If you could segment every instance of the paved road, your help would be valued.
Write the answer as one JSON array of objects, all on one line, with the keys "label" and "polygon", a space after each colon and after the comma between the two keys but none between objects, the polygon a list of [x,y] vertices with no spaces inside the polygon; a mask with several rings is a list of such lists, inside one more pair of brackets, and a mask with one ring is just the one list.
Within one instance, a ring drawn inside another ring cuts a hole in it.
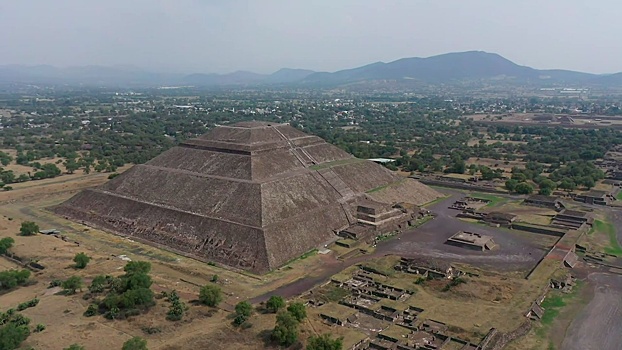
[{"label": "paved road", "polygon": [[[429,208],[437,217],[418,228],[401,234],[397,237],[390,240],[379,243],[373,253],[342,261],[330,256],[325,256],[323,265],[306,277],[255,298],[250,301],[256,303],[267,300],[270,296],[276,294],[286,297],[298,295],[329,279],[333,275],[350,266],[375,257],[390,255],[399,255],[405,257],[419,257],[442,258],[450,261],[467,263],[478,266],[507,271],[526,271],[534,267],[541,258],[546,254],[546,250],[524,237],[510,230],[489,227],[477,224],[469,224],[454,217],[459,211],[448,209],[449,205],[465,194],[455,191],[443,191],[451,196]],[[500,245],[499,249],[493,251],[481,252],[443,244],[447,239],[460,230],[464,230],[476,232],[492,236],[496,243]]]}]

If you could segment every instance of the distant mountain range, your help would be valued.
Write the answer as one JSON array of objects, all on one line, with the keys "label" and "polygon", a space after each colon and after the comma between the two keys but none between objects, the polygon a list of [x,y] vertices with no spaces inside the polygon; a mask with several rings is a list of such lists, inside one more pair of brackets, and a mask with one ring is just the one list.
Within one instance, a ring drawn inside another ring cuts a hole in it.
[{"label": "distant mountain range", "polygon": [[613,87],[622,87],[622,73],[601,75],[564,70],[541,70],[519,65],[497,54],[478,51],[451,53],[425,58],[404,58],[388,63],[378,62],[360,67],[332,72],[315,72],[310,70],[285,68],[271,74],[260,74],[247,71],[239,71],[227,74],[205,74],[199,73],[187,75],[156,73],[128,66],[115,66],[111,67],[95,66],[60,68],[49,66],[28,66],[12,65],[0,66],[0,83],[53,84],[60,84],[98,86],[140,86],[185,85],[212,87],[278,85],[287,85],[309,87],[336,87],[351,84],[360,84],[378,82],[390,82],[435,85],[448,85],[469,82],[484,82],[492,85],[505,83],[549,86],[556,85],[571,85]]}]

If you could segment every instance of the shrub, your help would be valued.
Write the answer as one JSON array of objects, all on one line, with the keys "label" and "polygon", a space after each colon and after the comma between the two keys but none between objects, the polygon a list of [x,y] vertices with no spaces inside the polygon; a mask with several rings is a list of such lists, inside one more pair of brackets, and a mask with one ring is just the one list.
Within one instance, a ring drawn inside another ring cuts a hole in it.
[{"label": "shrub", "polygon": [[333,339],[330,334],[324,334],[320,336],[312,336],[309,338],[306,350],[341,350],[343,347],[343,338]]},{"label": "shrub", "polygon": [[68,347],[63,349],[64,350],[84,350],[86,349],[82,346],[78,344],[73,344]]},{"label": "shrub", "polygon": [[200,292],[199,297],[200,302],[208,306],[212,307],[216,307],[223,299],[222,292],[219,286],[213,285],[208,285],[201,288]]},{"label": "shrub", "polygon": [[33,222],[29,221],[25,221],[27,222],[22,222],[20,229],[20,235],[23,236],[31,236],[35,235],[39,232],[39,228],[37,224]]},{"label": "shrub", "polygon": [[9,237],[5,237],[5,238],[0,239],[0,254],[6,254],[11,247],[13,246],[14,242],[15,242],[13,238]]},{"label": "shrub", "polygon": [[181,301],[178,295],[174,289],[169,295],[167,299],[171,304],[168,312],[167,313],[167,320],[173,321],[177,321],[182,319],[184,314],[187,309],[186,305]]},{"label": "shrub", "polygon": [[299,323],[307,317],[306,310],[304,304],[299,302],[295,302],[290,305],[287,309],[287,310]]},{"label": "shrub", "polygon": [[37,324],[34,330],[35,333],[38,333],[44,331],[46,329],[45,325],[41,324]]},{"label": "shrub", "polygon": [[122,347],[122,350],[147,350],[147,342],[143,338],[137,337],[135,337],[125,342]]},{"label": "shrub", "polygon": [[82,252],[77,254],[76,254],[73,260],[75,263],[75,267],[79,269],[82,269],[86,267],[89,262],[90,262],[91,258],[84,253]]},{"label": "shrub", "polygon": [[0,290],[8,290],[20,285],[24,285],[28,280],[31,274],[29,270],[23,269],[25,270],[16,270],[0,271]]},{"label": "shrub", "polygon": [[296,342],[298,338],[298,321],[288,312],[282,312],[277,315],[276,325],[272,332],[271,337],[272,339],[282,346],[290,346]]},{"label": "shrub", "polygon": [[86,317],[91,317],[97,315],[98,311],[98,309],[96,305],[92,304],[90,305],[89,305],[85,312],[82,314]]},{"label": "shrub", "polygon": [[82,287],[82,279],[77,276],[73,276],[62,282],[61,286],[67,295],[68,294],[75,294],[77,290],[81,289]]},{"label": "shrub", "polygon": [[61,286],[63,281],[59,279],[54,279],[49,283],[48,288],[52,288]]},{"label": "shrub", "polygon": [[17,311],[22,311],[28,308],[29,308],[33,307],[37,305],[39,301],[39,299],[35,298],[31,300],[23,303],[20,303],[17,308]]},{"label": "shrub", "polygon": [[235,307],[235,312],[234,325],[239,326],[246,322],[252,313],[252,305],[247,301],[243,301],[238,303]]},{"label": "shrub", "polygon": [[274,295],[269,298],[269,299],[266,304],[267,309],[272,312],[275,313],[277,312],[284,307],[285,307],[285,302],[283,298],[279,296],[275,295]]}]

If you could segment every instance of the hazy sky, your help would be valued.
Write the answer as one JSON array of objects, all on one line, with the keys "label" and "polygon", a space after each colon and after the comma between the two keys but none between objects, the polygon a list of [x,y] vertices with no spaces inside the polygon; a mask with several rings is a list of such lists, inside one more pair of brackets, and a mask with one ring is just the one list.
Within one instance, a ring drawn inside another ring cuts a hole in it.
[{"label": "hazy sky", "polygon": [[390,61],[405,57],[424,57],[449,52],[479,50],[498,53],[519,64],[540,68],[559,68],[601,73],[622,71],[622,20],[622,1],[618,0],[382,0],[253,0],[0,0],[0,64],[49,64],[59,66],[84,65],[133,65],[149,69],[182,72],[227,72],[245,70],[268,73],[284,67],[332,71],[380,61]]}]

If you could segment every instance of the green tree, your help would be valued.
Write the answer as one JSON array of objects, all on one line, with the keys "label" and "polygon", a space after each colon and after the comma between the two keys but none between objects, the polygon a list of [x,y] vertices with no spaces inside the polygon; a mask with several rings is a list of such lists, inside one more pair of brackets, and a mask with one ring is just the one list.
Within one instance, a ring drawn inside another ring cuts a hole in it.
[{"label": "green tree", "polygon": [[234,324],[239,326],[246,322],[252,313],[252,305],[247,301],[243,301],[238,303],[235,307],[235,313]]},{"label": "green tree", "polygon": [[566,190],[569,192],[574,190],[575,188],[576,190],[576,183],[571,179],[567,178],[563,178],[561,182],[558,187]]},{"label": "green tree", "polygon": [[510,179],[505,182],[505,188],[510,192],[514,192],[519,182],[517,182],[519,181],[514,179]]},{"label": "green tree", "polygon": [[515,188],[515,192],[519,194],[529,194],[533,192],[533,187],[529,184],[525,182],[520,182],[522,183],[517,184]]},{"label": "green tree", "polygon": [[539,182],[539,194],[545,195],[549,195],[556,189],[557,185],[555,182],[549,179],[544,179]]},{"label": "green tree", "polygon": [[72,174],[77,170],[78,170],[80,166],[75,160],[76,159],[71,158],[64,162],[64,165],[66,169],[68,174]]},{"label": "green tree", "polygon": [[290,304],[287,309],[288,312],[295,318],[300,322],[306,318],[307,316],[306,309],[304,304],[300,302],[296,302],[291,304]]},{"label": "green tree", "polygon": [[343,338],[333,339],[330,334],[323,334],[319,336],[312,336],[309,338],[306,350],[341,350],[343,347]]},{"label": "green tree", "polygon": [[200,290],[199,298],[200,302],[208,306],[212,307],[216,307],[223,299],[222,291],[219,286],[213,284],[204,285]]},{"label": "green tree", "polygon": [[26,340],[30,334],[29,329],[27,325],[19,325],[14,322],[10,322],[4,326],[0,326],[0,350],[11,350],[19,348],[22,342]]},{"label": "green tree", "polygon": [[64,349],[62,350],[85,350],[85,347],[82,346],[78,344],[75,343]]},{"label": "green tree", "polygon": [[285,307],[285,301],[282,297],[277,295],[272,295],[269,299],[266,304],[266,308],[273,313],[276,313],[281,309]]},{"label": "green tree", "polygon": [[91,258],[84,253],[82,252],[77,254],[76,254],[73,260],[75,263],[75,267],[79,269],[82,269],[86,267],[89,262],[90,262]]},{"label": "green tree", "polygon": [[135,337],[128,340],[123,344],[122,349],[123,350],[148,350],[146,340],[140,337]]},{"label": "green tree", "polygon": [[0,239],[0,254],[6,254],[9,249],[13,246],[14,242],[15,242],[13,238],[9,237],[5,237],[5,238]]},{"label": "green tree", "polygon": [[595,182],[594,179],[589,176],[585,176],[585,177],[580,178],[579,183],[580,184],[584,186],[588,190],[594,187],[595,186]]},{"label": "green tree", "polygon": [[30,276],[30,271],[25,269],[23,270],[14,270],[0,271],[0,290],[6,290],[11,289],[19,285],[25,284]]},{"label": "green tree", "polygon": [[272,332],[271,336],[274,341],[283,346],[290,346],[297,341],[299,332],[298,327],[298,322],[295,317],[288,312],[282,312],[277,314],[276,325]]},{"label": "green tree", "polygon": [[129,262],[125,265],[124,270],[125,271],[127,275],[137,274],[138,273],[143,274],[147,274],[149,273],[151,269],[151,265],[149,262],[141,261],[132,261],[130,262]]},{"label": "green tree", "polygon": [[81,289],[82,285],[82,279],[77,276],[73,276],[62,282],[61,286],[63,289],[67,294],[75,294],[77,290]]},{"label": "green tree", "polygon": [[39,226],[35,223],[30,221],[26,221],[21,223],[20,231],[20,235],[23,236],[29,236],[36,235],[39,231]]}]

